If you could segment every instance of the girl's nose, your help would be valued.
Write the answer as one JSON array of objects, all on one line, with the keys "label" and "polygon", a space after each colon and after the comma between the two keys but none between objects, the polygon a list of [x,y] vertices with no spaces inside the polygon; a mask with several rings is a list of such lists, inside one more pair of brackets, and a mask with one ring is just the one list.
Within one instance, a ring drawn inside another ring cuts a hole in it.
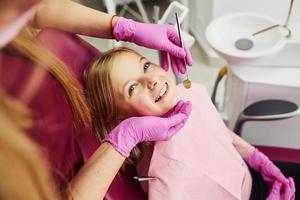
[{"label": "girl's nose", "polygon": [[150,90],[154,89],[156,87],[157,83],[157,81],[153,79],[152,79],[148,81],[147,85]]},{"label": "girl's nose", "polygon": [[158,81],[156,77],[152,76],[153,77],[147,77],[147,87],[151,90],[155,88],[156,86]]}]

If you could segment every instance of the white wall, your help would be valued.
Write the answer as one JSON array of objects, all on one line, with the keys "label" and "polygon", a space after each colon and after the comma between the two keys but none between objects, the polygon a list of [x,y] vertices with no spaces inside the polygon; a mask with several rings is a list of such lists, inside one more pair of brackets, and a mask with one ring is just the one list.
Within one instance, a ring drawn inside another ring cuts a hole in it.
[{"label": "white wall", "polygon": [[[267,15],[277,20],[281,23],[284,23],[288,12],[290,1],[291,0],[235,0],[213,0],[214,4],[213,9],[213,18],[226,14],[233,12],[254,12]],[[296,23],[296,22],[300,23],[300,1],[298,0],[294,0],[294,4],[291,19],[291,23]]]},{"label": "white wall", "polygon": [[[254,12],[264,14],[272,17],[282,23],[284,23],[287,15],[289,6],[290,0],[189,0],[190,16],[190,24],[199,26],[200,24],[204,29],[208,23],[213,19],[220,16],[230,13],[237,12]],[[300,23],[300,0],[294,0],[294,4],[290,23]]]}]

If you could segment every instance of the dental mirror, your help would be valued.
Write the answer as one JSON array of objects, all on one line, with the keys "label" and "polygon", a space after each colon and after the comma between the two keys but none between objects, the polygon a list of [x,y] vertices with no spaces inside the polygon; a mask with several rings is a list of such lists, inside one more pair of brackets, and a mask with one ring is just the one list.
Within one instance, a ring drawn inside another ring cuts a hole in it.
[{"label": "dental mirror", "polygon": [[187,89],[189,89],[191,86],[191,82],[188,77],[187,75],[187,77],[183,82],[184,87]]},{"label": "dental mirror", "polygon": [[[181,36],[180,28],[179,23],[177,11],[175,14],[176,20],[178,31],[179,36],[180,40],[180,44],[183,49],[183,44]],[[187,89],[189,89],[191,86],[191,82],[188,77],[188,75],[187,68],[186,71],[186,76],[187,76],[185,80],[183,82],[184,87]],[[186,62],[184,57],[184,61],[185,67],[186,68]]]}]

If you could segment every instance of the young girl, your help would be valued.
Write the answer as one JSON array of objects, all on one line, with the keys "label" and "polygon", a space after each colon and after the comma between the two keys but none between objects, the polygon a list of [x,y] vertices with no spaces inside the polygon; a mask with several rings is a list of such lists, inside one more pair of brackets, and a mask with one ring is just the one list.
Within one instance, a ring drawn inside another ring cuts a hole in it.
[{"label": "young girl", "polygon": [[[105,53],[90,66],[85,75],[86,89],[86,94],[91,109],[94,128],[102,140],[121,121],[129,117],[150,115],[155,116],[162,116],[175,106],[180,99],[191,101],[193,106],[192,112],[184,127],[170,141],[156,142],[149,151],[149,145],[145,145],[147,150],[137,147],[132,151],[126,163],[137,164],[143,150],[145,154],[139,164],[139,171],[140,175],[154,176],[154,180],[149,181],[148,192],[148,199],[249,199],[251,194],[252,178],[244,159],[252,169],[259,171],[271,189],[267,199],[294,199],[295,188],[292,178],[285,178],[278,168],[263,154],[245,141],[227,129],[211,102],[208,94],[203,86],[194,83],[191,89],[187,90],[180,86],[176,86],[174,82],[162,68],[150,62],[144,57],[131,49],[123,48],[118,48]],[[252,194],[252,199],[265,199],[264,193],[259,197]]]}]

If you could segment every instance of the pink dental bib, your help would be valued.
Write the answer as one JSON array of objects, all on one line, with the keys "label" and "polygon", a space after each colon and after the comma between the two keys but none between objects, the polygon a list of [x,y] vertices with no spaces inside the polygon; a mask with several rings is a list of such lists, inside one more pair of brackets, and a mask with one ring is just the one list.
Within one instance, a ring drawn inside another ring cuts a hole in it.
[{"label": "pink dental bib", "polygon": [[[251,175],[246,165],[232,144],[232,139],[227,128],[223,122],[215,108],[211,102],[210,97],[206,90],[203,86],[193,83],[192,89],[185,89],[181,86],[177,86],[181,99],[191,101],[193,107],[192,112],[186,124],[171,140],[155,143],[151,160],[146,158],[141,161],[139,168],[142,166],[149,166],[148,173],[143,173],[140,169],[141,175],[153,176],[157,178],[148,182],[148,199],[161,200],[159,199],[177,200],[189,199],[206,200],[218,200],[249,199],[252,183]],[[144,167],[143,170],[148,170]]]}]

